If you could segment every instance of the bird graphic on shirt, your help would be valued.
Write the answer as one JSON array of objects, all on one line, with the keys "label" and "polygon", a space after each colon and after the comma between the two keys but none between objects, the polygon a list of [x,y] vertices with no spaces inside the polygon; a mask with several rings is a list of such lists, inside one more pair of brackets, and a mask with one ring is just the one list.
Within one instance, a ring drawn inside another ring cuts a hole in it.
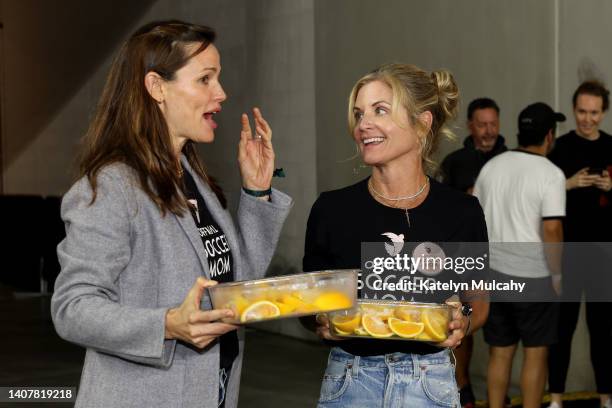
[{"label": "bird graphic on shirt", "polygon": [[404,244],[404,234],[399,234],[399,235],[389,232],[387,232],[380,235],[385,236],[391,240],[391,244],[385,242],[385,248],[387,252],[390,256],[394,256],[400,253],[403,248]]}]

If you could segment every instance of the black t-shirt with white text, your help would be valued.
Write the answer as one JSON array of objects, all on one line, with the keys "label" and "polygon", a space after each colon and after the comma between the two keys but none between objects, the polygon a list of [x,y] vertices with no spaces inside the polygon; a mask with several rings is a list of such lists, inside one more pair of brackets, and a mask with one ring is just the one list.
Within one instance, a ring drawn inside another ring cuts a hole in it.
[{"label": "black t-shirt with white text", "polygon": [[[476,198],[431,179],[429,193],[420,205],[408,211],[409,223],[405,210],[385,206],[372,197],[367,188],[368,178],[353,185],[337,190],[322,193],[313,205],[308,221],[303,262],[303,271],[313,271],[329,269],[361,269],[359,298],[380,298],[381,293],[373,290],[367,283],[367,271],[362,268],[362,243],[385,242],[391,251],[393,240],[418,244],[435,243],[442,245],[446,243],[486,243],[488,239],[484,214]],[[350,339],[329,343],[355,355],[379,355],[397,352],[424,354],[438,352],[439,348],[422,342],[370,339]],[[442,303],[450,293],[439,293],[435,296],[419,293],[412,293],[396,300]],[[445,275],[454,271],[445,271],[436,278],[442,280],[449,279]],[[418,273],[408,278],[420,279]]]},{"label": "black t-shirt with white text", "polygon": [[[191,212],[203,242],[206,257],[208,262],[210,274],[210,278],[219,282],[219,283],[230,282],[234,280],[233,266],[232,254],[225,235],[221,228],[212,216],[202,196],[198,191],[193,177],[185,170],[184,175],[185,194],[190,204]],[[233,362],[238,354],[238,340],[236,331],[231,331],[221,336],[219,340],[220,348],[220,367],[230,371]]]}]

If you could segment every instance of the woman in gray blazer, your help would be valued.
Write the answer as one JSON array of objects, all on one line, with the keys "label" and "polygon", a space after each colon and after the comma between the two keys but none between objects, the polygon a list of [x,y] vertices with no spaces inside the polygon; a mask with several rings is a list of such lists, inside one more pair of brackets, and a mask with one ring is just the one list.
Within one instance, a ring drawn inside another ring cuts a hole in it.
[{"label": "woman in gray blazer", "polygon": [[262,277],[271,259],[281,229],[292,203],[288,196],[270,187],[275,162],[270,128],[258,109],[254,109],[256,136],[252,137],[248,116],[243,114],[238,159],[243,185],[235,224],[231,219],[223,193],[196,156],[195,143],[212,143],[217,125],[214,119],[226,97],[219,81],[220,56],[213,42],[216,34],[209,28],[176,21],[150,23],[134,33],[120,50],[113,63],[95,115],[84,140],[79,179],[62,200],[62,214],[68,236],[57,248],[62,268],[52,300],[52,314],[57,332],[64,338],[87,348],[76,406],[83,407],[236,407],[243,349],[243,331],[218,320],[233,313],[229,310],[213,310],[206,289],[218,282]]}]

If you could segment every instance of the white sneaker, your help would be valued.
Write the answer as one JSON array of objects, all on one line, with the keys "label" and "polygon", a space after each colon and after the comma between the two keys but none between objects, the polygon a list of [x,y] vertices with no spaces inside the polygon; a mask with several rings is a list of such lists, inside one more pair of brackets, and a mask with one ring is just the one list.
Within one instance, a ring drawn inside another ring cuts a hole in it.
[{"label": "white sneaker", "polygon": [[[562,407],[559,403],[555,402],[551,402],[550,405],[549,404],[547,408],[562,408]],[[605,408],[607,408],[606,406]]]}]

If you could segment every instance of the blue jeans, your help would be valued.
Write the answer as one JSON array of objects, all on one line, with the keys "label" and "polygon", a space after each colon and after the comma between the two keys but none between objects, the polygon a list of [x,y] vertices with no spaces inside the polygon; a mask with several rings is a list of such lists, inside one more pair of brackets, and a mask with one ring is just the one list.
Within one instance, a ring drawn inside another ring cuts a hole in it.
[{"label": "blue jeans", "polygon": [[319,399],[318,408],[357,407],[371,408],[440,407],[460,407],[458,390],[455,379],[455,369],[450,360],[450,352],[446,349],[436,353],[425,355],[397,353],[365,357],[355,356],[336,347],[331,350],[323,380]]}]

